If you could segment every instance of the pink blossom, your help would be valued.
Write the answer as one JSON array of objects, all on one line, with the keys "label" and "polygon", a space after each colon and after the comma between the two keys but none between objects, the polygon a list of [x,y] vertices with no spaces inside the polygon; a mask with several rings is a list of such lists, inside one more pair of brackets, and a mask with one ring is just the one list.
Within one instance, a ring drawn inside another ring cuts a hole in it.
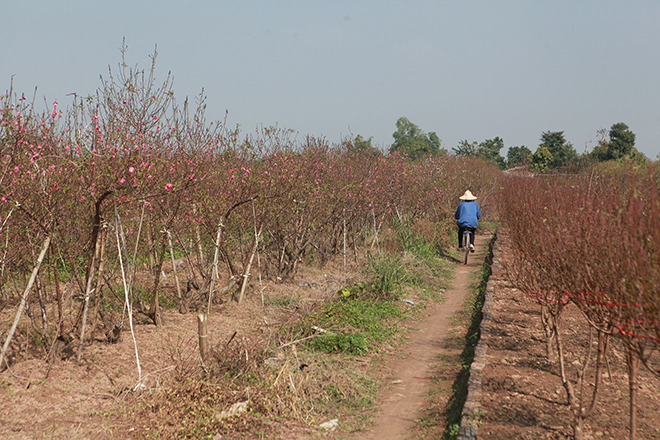
[{"label": "pink blossom", "polygon": [[173,185],[171,183],[167,183],[165,186],[165,190],[169,190],[171,189]]},{"label": "pink blossom", "polygon": [[131,166],[129,169],[129,173],[133,174],[135,172],[135,168]]}]

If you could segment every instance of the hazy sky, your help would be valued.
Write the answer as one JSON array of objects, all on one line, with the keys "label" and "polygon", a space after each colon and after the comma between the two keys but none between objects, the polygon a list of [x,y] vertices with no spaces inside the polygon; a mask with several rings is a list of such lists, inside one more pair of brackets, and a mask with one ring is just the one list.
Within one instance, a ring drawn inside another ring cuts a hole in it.
[{"label": "hazy sky", "polygon": [[525,145],[534,152],[544,131],[562,131],[578,152],[594,148],[597,130],[624,121],[637,136],[636,147],[653,160],[660,154],[660,0],[639,0],[402,1],[332,0],[248,1],[30,0],[16,1],[2,0],[0,35],[0,91],[8,90],[13,75],[14,92],[32,97],[36,86],[38,102],[58,100],[61,108],[71,104],[70,93],[93,94],[110,67],[116,69],[121,59],[120,47],[124,36],[128,45],[127,64],[148,69],[155,45],[158,49],[156,76],[161,83],[171,70],[178,103],[205,90],[208,120],[222,120],[227,110],[229,126],[239,124],[244,134],[261,125],[295,129],[300,141],[308,134],[335,143],[348,136],[372,137],[376,145],[385,148],[392,144],[396,121],[403,115],[426,132],[436,132],[445,148],[452,150],[461,140],[476,141],[501,137],[506,146]]}]

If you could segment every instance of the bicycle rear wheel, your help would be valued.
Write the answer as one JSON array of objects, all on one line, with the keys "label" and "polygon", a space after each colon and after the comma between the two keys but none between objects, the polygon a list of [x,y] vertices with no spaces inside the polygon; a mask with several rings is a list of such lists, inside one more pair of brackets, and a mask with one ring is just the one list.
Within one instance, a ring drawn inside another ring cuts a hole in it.
[{"label": "bicycle rear wheel", "polygon": [[470,233],[469,231],[465,231],[463,235],[463,246],[465,254],[464,260],[464,264],[466,264],[467,266],[468,257],[470,249],[470,241],[471,243],[470,237]]}]

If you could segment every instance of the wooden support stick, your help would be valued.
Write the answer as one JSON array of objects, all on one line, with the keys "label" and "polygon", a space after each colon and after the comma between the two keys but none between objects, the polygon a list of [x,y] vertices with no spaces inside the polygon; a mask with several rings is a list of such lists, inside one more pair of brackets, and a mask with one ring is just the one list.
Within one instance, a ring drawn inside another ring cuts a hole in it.
[{"label": "wooden support stick", "polygon": [[5,355],[14,333],[17,327],[27,301],[28,294],[34,283],[43,260],[51,242],[51,237],[47,236],[45,240],[29,281],[21,298],[21,302],[18,309],[12,326],[8,334],[0,355],[0,369],[1,369],[3,361],[6,361]]},{"label": "wooden support stick", "polygon": [[200,354],[203,366],[207,364],[208,351],[208,324],[207,315],[202,314],[198,314],[197,317],[198,325],[199,347]]},{"label": "wooden support stick", "polygon": [[177,272],[172,240],[171,234],[168,230],[166,233],[167,234],[168,244],[170,252],[171,262],[172,263],[173,275],[175,280],[177,295],[179,301],[182,297],[181,290],[179,279]]}]

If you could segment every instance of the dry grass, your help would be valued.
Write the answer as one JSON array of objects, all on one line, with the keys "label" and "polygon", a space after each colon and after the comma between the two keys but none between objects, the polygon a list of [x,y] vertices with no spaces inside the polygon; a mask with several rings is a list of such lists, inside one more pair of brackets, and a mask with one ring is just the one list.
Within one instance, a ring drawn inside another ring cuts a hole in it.
[{"label": "dry grass", "polygon": [[[309,412],[339,396],[355,396],[359,391],[350,378],[342,378],[336,365],[298,350],[295,344],[279,349],[296,337],[292,324],[311,313],[317,306],[334,297],[341,287],[359,280],[363,275],[352,257],[345,268],[341,257],[322,268],[302,266],[294,281],[285,283],[259,282],[258,273],[250,285],[247,298],[240,306],[227,295],[219,299],[208,319],[212,354],[215,361],[207,368],[202,367],[198,353],[196,314],[183,315],[174,310],[164,310],[164,326],[158,329],[139,316],[135,324],[135,336],[141,371],[139,375],[133,338],[125,325],[121,340],[114,344],[95,340],[85,345],[80,366],[72,360],[46,361],[49,347],[35,345],[30,317],[24,316],[14,341],[11,367],[0,374],[0,438],[20,438],[44,435],[53,438],[105,438],[148,437],[158,431],[160,436],[194,436],[203,432],[261,432],[274,434],[281,429],[308,432]],[[250,400],[249,411],[230,421],[219,420],[216,413],[242,400]],[[0,316],[1,328],[9,328],[14,312],[10,304]],[[79,304],[78,300],[68,297],[66,321],[71,322]],[[98,337],[102,337],[100,320],[93,320],[90,326]],[[166,281],[162,287],[166,296],[175,290]],[[269,421],[273,418],[287,421],[272,427]],[[341,383],[334,389],[326,385],[334,381]],[[30,418],[16,417],[17,414],[34,414]],[[198,413],[193,424],[190,411]],[[357,259],[364,266],[364,256]],[[302,363],[309,366],[300,371]]]}]

